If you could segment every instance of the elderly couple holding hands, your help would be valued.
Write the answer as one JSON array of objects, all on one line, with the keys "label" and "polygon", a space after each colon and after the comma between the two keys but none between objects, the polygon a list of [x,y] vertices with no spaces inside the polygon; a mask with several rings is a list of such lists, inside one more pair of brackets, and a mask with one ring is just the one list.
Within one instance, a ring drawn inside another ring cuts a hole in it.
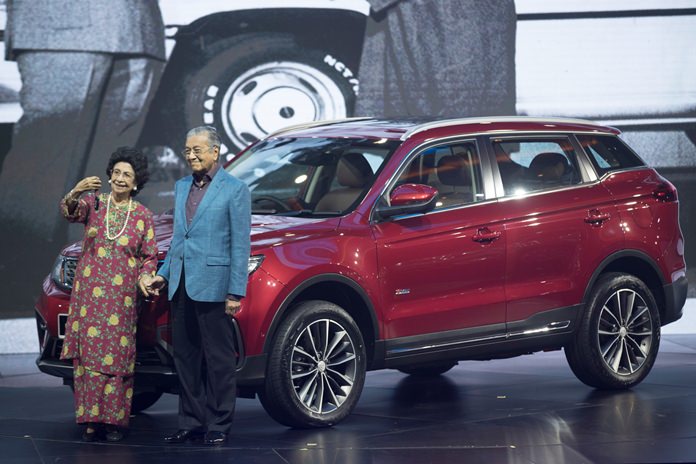
[{"label": "elderly couple holding hands", "polygon": [[136,353],[137,290],[146,296],[158,295],[166,286],[171,308],[174,360],[180,383],[178,431],[164,438],[166,443],[182,443],[189,440],[202,440],[205,444],[218,445],[225,442],[232,423],[236,397],[236,355],[232,318],[239,309],[246,291],[248,258],[250,250],[250,195],[246,185],[222,169],[219,161],[221,141],[214,127],[202,126],[188,131],[183,155],[193,174],[176,181],[173,234],[169,252],[158,272],[157,247],[152,213],[134,198],[148,180],[147,158],[135,148],[121,147],[112,154],[106,169],[111,192],[94,193],[103,187],[98,176],[82,178],[60,202],[61,212],[68,221],[84,224],[83,250],[76,269],[63,349],[60,357],[73,362],[76,421],[84,426],[82,440],[120,441],[129,423]]}]

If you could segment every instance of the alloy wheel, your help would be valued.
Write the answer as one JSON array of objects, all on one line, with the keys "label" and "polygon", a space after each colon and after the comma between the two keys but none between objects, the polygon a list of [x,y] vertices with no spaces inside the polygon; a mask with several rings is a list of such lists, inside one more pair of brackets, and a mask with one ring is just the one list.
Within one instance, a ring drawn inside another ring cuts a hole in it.
[{"label": "alloy wheel", "polygon": [[353,341],[347,331],[338,322],[327,319],[321,319],[311,323],[300,334],[294,342],[291,360],[291,379],[297,399],[312,413],[327,414],[338,409],[349,396],[355,380],[357,367],[356,350]]},{"label": "alloy wheel", "polygon": [[604,303],[598,321],[597,340],[600,352],[605,363],[613,372],[619,375],[631,375],[642,367],[651,351],[653,336],[653,322],[649,308],[644,299],[636,292],[630,289],[621,289],[612,294]]}]

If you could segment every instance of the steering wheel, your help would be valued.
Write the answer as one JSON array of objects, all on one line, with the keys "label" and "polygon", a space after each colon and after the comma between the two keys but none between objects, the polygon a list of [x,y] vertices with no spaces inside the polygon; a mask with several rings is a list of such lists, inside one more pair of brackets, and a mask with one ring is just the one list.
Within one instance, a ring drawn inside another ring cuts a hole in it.
[{"label": "steering wheel", "polygon": [[283,212],[290,211],[292,210],[284,201],[274,196],[270,195],[263,195],[255,198],[251,203],[259,203],[265,201],[269,201],[275,205],[280,207]]}]

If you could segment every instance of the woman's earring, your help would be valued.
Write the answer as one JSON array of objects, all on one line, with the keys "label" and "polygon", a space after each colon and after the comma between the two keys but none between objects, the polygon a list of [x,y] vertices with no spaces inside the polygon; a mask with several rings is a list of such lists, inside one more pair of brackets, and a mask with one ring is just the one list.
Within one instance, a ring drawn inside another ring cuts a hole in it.
[{"label": "woman's earring", "polygon": [[108,182],[110,185],[112,181],[111,180],[110,178],[108,181]]},{"label": "woman's earring", "polygon": [[134,186],[133,189],[133,191],[137,191],[138,190],[137,186]]}]

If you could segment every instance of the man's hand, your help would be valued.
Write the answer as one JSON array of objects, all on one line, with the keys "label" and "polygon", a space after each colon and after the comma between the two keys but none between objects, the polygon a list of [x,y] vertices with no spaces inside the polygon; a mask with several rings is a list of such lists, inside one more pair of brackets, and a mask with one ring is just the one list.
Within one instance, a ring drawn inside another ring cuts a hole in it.
[{"label": "man's hand", "polygon": [[140,291],[145,297],[149,297],[150,295],[150,286],[153,278],[149,275],[145,274],[142,274],[138,280],[138,287]]},{"label": "man's hand", "polygon": [[239,310],[241,306],[241,302],[235,299],[227,298],[225,301],[225,313],[230,316],[234,317]]},{"label": "man's hand", "polygon": [[146,281],[146,289],[148,293],[148,296],[159,296],[160,290],[166,286],[167,282],[162,276],[156,275],[155,277],[151,277],[147,283]]}]

